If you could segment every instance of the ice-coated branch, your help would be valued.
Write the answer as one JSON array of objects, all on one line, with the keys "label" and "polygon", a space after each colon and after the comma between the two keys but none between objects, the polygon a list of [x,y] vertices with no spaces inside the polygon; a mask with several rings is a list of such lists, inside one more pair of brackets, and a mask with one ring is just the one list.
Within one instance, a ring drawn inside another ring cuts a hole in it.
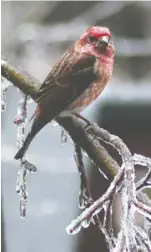
[{"label": "ice-coated branch", "polygon": [[113,250],[113,252],[125,252],[126,250],[126,246],[125,242],[126,244],[125,237],[123,230],[121,229],[119,233],[118,232],[117,242]]},{"label": "ice-coated branch", "polygon": [[30,163],[26,160],[22,160],[20,166],[20,168],[17,175],[16,190],[16,191],[20,196],[20,217],[24,218],[26,216],[27,206],[27,201],[28,195],[26,183],[26,178],[29,172],[36,172],[37,170],[37,169],[34,165]]},{"label": "ice-coated branch", "polygon": [[[140,229],[135,228],[134,219],[134,214],[136,210],[143,215],[146,221],[151,220],[151,200],[143,193],[135,189],[139,189],[149,184],[151,165],[151,159],[136,154],[132,156],[130,151],[120,138],[111,134],[94,123],[88,127],[86,120],[84,120],[71,113],[66,113],[56,118],[57,123],[69,134],[75,145],[75,158],[80,175],[81,183],[81,192],[80,196],[81,206],[85,207],[84,211],[71,223],[67,229],[68,233],[73,234],[78,232],[82,227],[87,228],[91,222],[95,223],[98,228],[105,236],[106,241],[110,250],[115,252],[138,251],[138,246],[144,246],[146,250],[143,250],[150,252],[150,245],[146,237],[148,233],[144,230],[139,238],[136,235],[140,233]],[[40,84],[40,83],[29,74],[14,66],[6,60],[2,60],[1,67],[2,77],[8,80],[16,87],[24,93],[25,97],[30,96],[35,101]],[[96,165],[98,169],[102,168],[102,171],[108,178],[111,183],[107,190],[99,199],[94,202],[93,201],[88,185],[83,162],[82,149]],[[21,169],[18,177],[17,190],[21,195],[21,215],[24,216],[26,211],[27,196],[25,178],[29,170],[35,171],[37,169],[26,160],[22,160],[21,165]],[[122,207],[121,228],[116,239],[112,226],[112,214],[114,198],[119,191],[122,201]],[[110,155],[106,149],[102,144],[103,142],[113,146],[117,150],[121,157],[122,161],[122,165],[121,167]],[[136,185],[135,180],[135,173],[134,166],[138,164],[148,168],[148,173]],[[20,124],[25,123],[26,105],[25,99],[21,104],[21,108],[19,112],[19,116],[16,121]],[[104,210],[104,226],[100,221],[97,214],[102,210]],[[143,243],[140,237],[143,237],[147,242]],[[24,129],[22,132],[22,137],[24,134]],[[66,140],[63,134],[63,140]]]},{"label": "ice-coated branch", "polygon": [[[97,140],[93,141],[94,140],[93,136],[87,134],[85,130],[86,126],[86,123],[75,116],[70,114],[65,114],[65,115],[61,117],[62,116],[57,117],[56,120],[69,134],[73,141],[77,143],[87,154],[90,158],[95,163],[97,167],[101,167],[103,172],[104,172],[109,179],[112,180],[114,176],[117,172],[119,170],[119,166],[117,162],[111,157],[107,151]],[[11,63],[9,61],[3,60],[1,62],[1,72],[2,76],[8,80],[16,87],[26,94],[29,95],[34,101],[36,98],[37,92],[39,88],[40,84],[39,81],[34,78],[28,73],[24,71],[20,68],[16,67]]]},{"label": "ice-coated branch", "polygon": [[74,156],[78,169],[80,177],[80,184],[79,201],[79,208],[83,209],[89,205],[93,202],[92,199],[89,189],[88,183],[84,167],[83,158],[81,148],[77,145],[75,143],[75,152]]},{"label": "ice-coated branch", "polygon": [[[35,166],[28,162],[26,156],[24,156],[24,157],[20,162],[20,168],[18,172],[16,186],[16,191],[20,196],[20,215],[22,218],[26,216],[27,206],[27,199],[28,195],[26,182],[26,178],[29,172],[34,172],[37,170]],[[19,102],[17,111],[17,115],[14,121],[14,122],[17,126],[17,147],[18,149],[21,148],[25,138],[25,128],[27,120],[27,114],[28,100],[28,96],[21,92],[22,97]]]},{"label": "ice-coated branch", "polygon": [[78,231],[79,233],[79,231],[84,224],[87,219],[91,220],[93,216],[94,216],[100,212],[103,208],[103,204],[107,202],[110,198],[111,194],[112,196],[114,192],[119,185],[122,180],[123,175],[124,171],[124,167],[121,167],[119,171],[110,185],[106,192],[107,193],[104,193],[102,197],[97,200],[88,208],[82,212],[80,216],[79,216],[74,220],[71,223],[66,229],[69,234],[73,234]]},{"label": "ice-coated branch", "polygon": [[151,158],[142,156],[143,155],[135,154],[134,153],[133,159],[135,163],[135,165],[138,165],[145,166],[149,169],[151,169]]},{"label": "ice-coated branch", "polygon": [[8,89],[12,84],[10,83],[12,82],[10,82],[3,77],[1,77],[1,111],[4,112],[5,112],[6,108],[6,97]]},{"label": "ice-coated branch", "polygon": [[145,251],[150,252],[151,250],[151,242],[148,236],[144,230],[142,228],[135,226],[135,230],[136,234],[139,239],[138,240],[140,244],[141,249],[145,249],[142,251]]},{"label": "ice-coated branch", "polygon": [[133,212],[134,212],[132,201],[136,199],[135,181],[134,183],[135,177],[134,162],[131,154],[128,148],[127,147],[120,138],[114,135],[112,135],[105,130],[100,128],[98,125],[94,124],[88,129],[88,132],[94,134],[97,139],[99,139],[111,145],[118,151],[121,156],[123,162],[124,170],[124,180],[125,186],[124,184],[125,189],[122,196],[122,202],[123,200],[125,206],[123,208],[124,213],[122,223],[122,227],[124,231],[126,239],[127,247],[130,251],[136,251],[136,245],[135,236],[133,231],[134,221],[134,216]]},{"label": "ice-coated branch", "polygon": [[141,179],[140,179],[136,185],[136,189],[139,190],[141,190],[145,188],[151,188],[151,182],[148,181],[151,179],[151,169],[150,169],[145,176]]},{"label": "ice-coated branch", "polygon": [[[82,209],[89,207],[94,202],[91,195],[89,188],[88,182],[84,167],[83,158],[82,152],[80,147],[75,144],[75,152],[74,157],[79,171],[80,179],[80,183],[79,202],[79,207]],[[95,224],[99,231],[100,231],[104,234],[106,242],[111,251],[112,247],[113,249],[113,234],[108,233],[107,229],[103,226],[98,215],[96,214],[93,218],[92,222]],[[90,224],[90,220],[86,220],[84,224],[84,227],[88,227]]]},{"label": "ice-coated branch", "polygon": [[138,212],[142,213],[144,217],[145,216],[147,219],[148,217],[151,221],[151,207],[148,206],[144,204],[143,203],[136,200],[132,203],[135,205],[135,206]]},{"label": "ice-coated branch", "polygon": [[146,166],[148,169],[148,171],[145,176],[138,181],[136,185],[136,189],[139,190],[144,190],[142,189],[149,187],[147,188],[151,188],[151,181],[149,181],[151,178],[151,159],[147,157],[141,156],[143,155],[134,154],[133,159],[135,163],[135,165],[137,165]]}]

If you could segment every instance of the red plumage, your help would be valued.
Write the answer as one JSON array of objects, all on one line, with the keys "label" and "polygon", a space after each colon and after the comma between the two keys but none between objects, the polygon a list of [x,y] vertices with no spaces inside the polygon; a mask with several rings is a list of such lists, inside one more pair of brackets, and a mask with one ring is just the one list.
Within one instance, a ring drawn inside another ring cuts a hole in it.
[{"label": "red plumage", "polygon": [[49,122],[65,110],[73,110],[76,112],[80,112],[97,98],[108,82],[111,77],[113,68],[114,58],[114,47],[109,29],[105,27],[94,26],[86,30],[79,40],[74,43],[53,68],[49,75],[39,89],[36,102],[37,102],[37,107],[34,116],[34,120],[30,131],[27,136],[23,145],[14,158],[18,159],[23,157],[29,145],[36,134]]}]

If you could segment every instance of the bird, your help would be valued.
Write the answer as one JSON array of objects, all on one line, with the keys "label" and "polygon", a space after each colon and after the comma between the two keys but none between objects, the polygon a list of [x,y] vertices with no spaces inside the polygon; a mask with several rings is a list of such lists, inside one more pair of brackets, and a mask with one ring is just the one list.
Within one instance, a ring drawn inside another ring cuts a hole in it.
[{"label": "bird", "polygon": [[79,114],[83,110],[97,98],[101,93],[111,78],[113,70],[115,51],[114,45],[109,28],[101,26],[93,26],[86,29],[79,39],[75,41],[54,66],[38,90],[35,102],[38,104],[33,115],[33,122],[22,146],[15,155],[14,159],[22,159],[24,156],[31,142],[36,135],[46,124],[50,122],[63,112],[68,111],[74,112]]}]

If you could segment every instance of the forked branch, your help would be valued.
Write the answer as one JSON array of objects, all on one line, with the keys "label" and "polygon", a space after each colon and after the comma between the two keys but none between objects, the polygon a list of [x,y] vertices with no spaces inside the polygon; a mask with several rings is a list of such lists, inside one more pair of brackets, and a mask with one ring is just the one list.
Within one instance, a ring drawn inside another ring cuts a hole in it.
[{"label": "forked branch", "polygon": [[[56,117],[56,120],[68,133],[73,141],[75,151],[74,155],[80,176],[80,187],[79,202],[80,208],[84,209],[80,216],[71,223],[67,230],[71,234],[77,233],[82,227],[88,227],[92,221],[104,235],[110,251],[129,251],[133,252],[138,250],[142,245],[143,251],[151,251],[151,246],[150,241],[147,237],[149,236],[147,224],[151,218],[151,202],[147,195],[141,192],[142,189],[146,187],[150,187],[151,169],[151,159],[136,154],[133,156],[127,147],[120,138],[111,134],[97,125],[93,123],[88,127],[86,120],[82,120],[74,114],[70,113],[64,113],[64,115]],[[11,82],[16,87],[25,94],[25,98],[20,105],[21,109],[15,122],[18,124],[22,132],[21,137],[24,136],[24,131],[26,116],[26,112],[27,96],[29,96],[35,101],[40,84],[37,80],[27,73],[18,68],[14,67],[12,64],[5,60],[2,60],[1,67],[2,77]],[[94,202],[90,192],[83,161],[82,150],[87,153],[90,159],[95,163],[97,168],[101,169],[111,183],[107,190],[99,199]],[[32,166],[26,159],[21,162],[21,169],[19,172],[17,189],[21,196],[22,217],[24,217],[26,210],[27,198],[25,178],[28,172],[37,170],[34,166]],[[121,219],[121,229],[116,238],[115,236],[112,224],[112,214],[114,199],[117,193],[121,196],[122,206],[123,207]],[[117,163],[103,146],[102,142],[112,145],[119,153],[122,159],[122,167]],[[142,179],[135,184],[135,166],[137,164],[148,167],[148,171]],[[141,229],[134,224],[134,214],[136,210],[143,215],[145,219],[143,233]],[[99,220],[98,213],[104,209],[104,220],[103,225]],[[6,83],[3,89],[4,98],[6,98],[6,91],[8,87]],[[24,139],[18,138],[22,141]],[[143,239],[145,236],[145,242]],[[5,100],[3,99],[3,104]]]}]

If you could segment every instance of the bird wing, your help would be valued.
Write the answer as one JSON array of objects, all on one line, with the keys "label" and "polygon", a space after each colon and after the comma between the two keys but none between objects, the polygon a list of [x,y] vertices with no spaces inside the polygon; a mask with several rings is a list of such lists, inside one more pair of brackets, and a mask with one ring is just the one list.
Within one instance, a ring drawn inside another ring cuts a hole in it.
[{"label": "bird wing", "polygon": [[41,106],[49,108],[49,113],[51,113],[52,117],[56,116],[67,107],[67,106],[78,98],[80,94],[82,94],[86,88],[98,78],[98,74],[95,70],[95,65],[96,59],[94,56],[90,56],[85,54],[81,55],[78,53],[70,51],[72,50],[68,51],[54,67],[40,88],[38,92],[37,98],[36,102]]}]

